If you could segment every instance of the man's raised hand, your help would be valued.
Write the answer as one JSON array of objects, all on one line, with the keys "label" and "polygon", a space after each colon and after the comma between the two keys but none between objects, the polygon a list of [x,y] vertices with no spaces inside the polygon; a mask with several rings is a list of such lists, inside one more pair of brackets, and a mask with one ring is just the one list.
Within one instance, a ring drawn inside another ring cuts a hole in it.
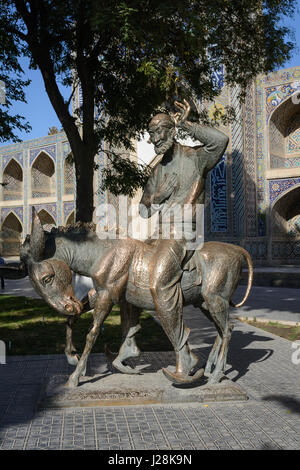
[{"label": "man's raised hand", "polygon": [[191,108],[190,104],[184,99],[184,103],[181,103],[177,101],[174,102],[175,107],[179,109],[180,111],[176,113],[171,113],[171,117],[172,117],[174,121],[176,126],[180,126],[184,123],[185,123],[189,115]]}]

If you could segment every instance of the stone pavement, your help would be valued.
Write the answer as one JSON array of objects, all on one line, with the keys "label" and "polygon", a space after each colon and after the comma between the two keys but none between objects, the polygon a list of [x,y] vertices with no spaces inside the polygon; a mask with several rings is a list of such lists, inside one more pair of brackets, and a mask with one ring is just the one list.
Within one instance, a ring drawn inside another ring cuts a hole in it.
[{"label": "stone pavement", "polygon": [[[300,289],[293,288],[273,287],[265,287],[253,286],[246,302],[242,307],[232,310],[232,314],[237,317],[255,317],[259,319],[279,321],[285,323],[300,323]],[[240,302],[244,295],[246,286],[239,286],[233,298],[236,303]]]},{"label": "stone pavement", "polygon": [[[153,449],[158,450],[185,451],[207,449],[300,449],[300,345],[296,350],[291,342],[236,320],[229,349],[227,375],[232,380],[240,385],[248,392],[249,400],[245,402],[210,403],[206,404],[151,405],[75,408],[38,410],[36,405],[44,378],[59,374],[70,374],[74,368],[68,365],[63,355],[8,357],[6,365],[0,365],[0,449],[108,449],[112,451]],[[298,289],[254,288],[245,308],[249,316],[253,310],[274,317],[275,313],[288,314],[294,319],[300,319],[297,306]],[[193,329],[190,337],[193,350],[207,356],[215,337],[215,329],[201,314],[199,310],[187,306],[185,310],[185,323]],[[97,367],[98,354],[91,354],[87,375],[93,376]],[[241,286],[236,299],[241,298],[245,286]],[[236,315],[242,312],[232,310]]]}]

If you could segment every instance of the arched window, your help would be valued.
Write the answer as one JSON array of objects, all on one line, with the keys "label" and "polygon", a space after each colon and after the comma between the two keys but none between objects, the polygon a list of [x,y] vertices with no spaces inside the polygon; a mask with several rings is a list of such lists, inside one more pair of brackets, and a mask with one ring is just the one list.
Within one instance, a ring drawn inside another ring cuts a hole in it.
[{"label": "arched window", "polygon": [[65,160],[64,167],[64,194],[74,194],[75,178],[75,168],[73,163],[69,163],[68,160]]},{"label": "arched window", "polygon": [[38,198],[55,196],[56,192],[55,169],[54,162],[45,152],[41,152],[34,162],[32,166],[31,175],[31,180],[32,198]]},{"label": "arched window", "polygon": [[269,123],[269,143],[270,169],[284,168],[288,169],[299,165],[298,161],[300,160],[300,114],[299,105],[295,105],[293,102],[293,97],[289,97],[278,106],[271,115]]},{"label": "arched window", "polygon": [[5,256],[14,256],[19,255],[22,233],[22,225],[18,218],[16,217],[14,213],[10,212],[5,219],[2,225],[1,235],[2,247],[2,254]]},{"label": "arched window", "polygon": [[14,200],[21,200],[23,197],[23,172],[21,166],[12,158],[5,169],[3,173],[3,183],[5,184],[3,188],[3,201]]},{"label": "arched window", "polygon": [[299,238],[300,234],[300,186],[296,186],[283,194],[274,204],[271,211],[271,228],[273,237],[279,238],[283,238],[287,235]]},{"label": "arched window", "polygon": [[65,225],[70,225],[75,223],[75,214],[73,210],[69,215],[66,221]]},{"label": "arched window", "polygon": [[52,227],[55,227],[56,225],[54,218],[44,209],[41,209],[38,213],[40,219],[44,230],[49,231],[51,231]]}]

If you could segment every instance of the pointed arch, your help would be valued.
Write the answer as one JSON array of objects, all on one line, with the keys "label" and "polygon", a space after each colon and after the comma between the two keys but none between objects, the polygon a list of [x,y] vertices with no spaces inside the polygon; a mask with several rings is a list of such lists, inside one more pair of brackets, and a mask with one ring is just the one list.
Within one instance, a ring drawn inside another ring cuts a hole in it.
[{"label": "pointed arch", "polygon": [[270,169],[281,168],[288,168],[293,167],[293,158],[300,158],[300,104],[295,104],[293,98],[295,94],[293,94],[282,101],[274,110],[269,117],[268,130],[269,163]]},{"label": "pointed arch", "polygon": [[282,193],[274,202],[271,207],[271,227],[273,236],[278,235],[294,234],[296,235],[300,233],[300,185],[296,185]]},{"label": "pointed arch", "polygon": [[6,217],[2,224],[1,233],[2,254],[5,256],[15,256],[19,255],[20,251],[20,246],[22,238],[22,233],[23,229],[22,224],[18,217],[13,213],[15,212],[10,212]]},{"label": "pointed arch", "polygon": [[8,162],[3,172],[3,182],[5,185],[3,188],[3,201],[14,200],[19,200],[23,199],[23,172],[22,168],[18,162],[13,158]]},{"label": "pointed arch", "polygon": [[51,214],[46,210],[45,209],[41,209],[38,213],[40,219],[44,230],[49,231],[51,230],[51,228],[56,226],[56,222],[55,221]]},{"label": "pointed arch", "polygon": [[50,197],[56,195],[56,184],[55,165],[52,158],[44,151],[41,151],[35,159],[32,165],[31,170],[31,183],[32,197],[35,198]]},{"label": "pointed arch", "polygon": [[65,225],[70,225],[75,223],[75,211],[73,210],[68,216],[66,220]]}]

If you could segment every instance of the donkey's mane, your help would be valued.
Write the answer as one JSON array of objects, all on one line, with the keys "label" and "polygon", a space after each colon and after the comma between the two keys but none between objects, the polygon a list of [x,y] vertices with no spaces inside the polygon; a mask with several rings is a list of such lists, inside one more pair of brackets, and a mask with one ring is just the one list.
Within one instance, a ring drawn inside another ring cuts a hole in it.
[{"label": "donkey's mane", "polygon": [[[81,221],[73,223],[75,224],[70,224],[66,226],[53,227],[50,232],[45,231],[47,238],[50,238],[65,234],[70,235],[74,234],[78,235],[79,234],[86,235],[90,233],[96,233],[97,227],[95,223],[91,222],[79,222]],[[106,227],[101,227],[101,231],[104,232],[114,231],[117,235],[118,234],[122,233],[122,227],[116,226],[109,227],[105,226]]]},{"label": "donkey's mane", "polygon": [[[77,240],[84,240],[88,239],[90,234],[92,237],[96,236],[96,231],[97,227],[95,223],[91,222],[79,222],[81,221],[64,226],[53,227],[50,231],[44,230],[45,238],[45,247],[43,257],[45,259],[52,257],[55,252],[56,240],[58,238],[63,238]],[[31,256],[30,243],[31,235],[27,234],[24,241],[20,246],[20,257],[21,261],[27,263]],[[110,240],[102,239],[102,245],[110,247],[112,240]],[[108,227],[104,227],[102,230],[105,232],[109,231]],[[115,228],[115,233],[120,233],[119,227]]]},{"label": "donkey's mane", "polygon": [[56,236],[54,235],[66,234],[66,233],[70,234],[74,232],[79,233],[86,234],[90,232],[96,232],[96,226],[97,225],[92,222],[86,223],[88,222],[82,222],[78,221],[80,222],[75,222],[74,224],[70,224],[66,226],[53,227],[50,232],[46,232],[46,234],[52,235]]},{"label": "donkey's mane", "polygon": [[[77,222],[76,223],[65,226],[54,227],[49,231],[44,230],[46,244],[44,254],[45,258],[51,257],[55,249],[55,238],[65,235],[68,238],[73,236],[71,235],[78,235],[84,238],[90,234],[96,232],[96,226],[93,222],[89,223]],[[30,257],[30,241],[31,235],[27,234],[23,243],[20,247],[20,260],[26,263]]]}]

